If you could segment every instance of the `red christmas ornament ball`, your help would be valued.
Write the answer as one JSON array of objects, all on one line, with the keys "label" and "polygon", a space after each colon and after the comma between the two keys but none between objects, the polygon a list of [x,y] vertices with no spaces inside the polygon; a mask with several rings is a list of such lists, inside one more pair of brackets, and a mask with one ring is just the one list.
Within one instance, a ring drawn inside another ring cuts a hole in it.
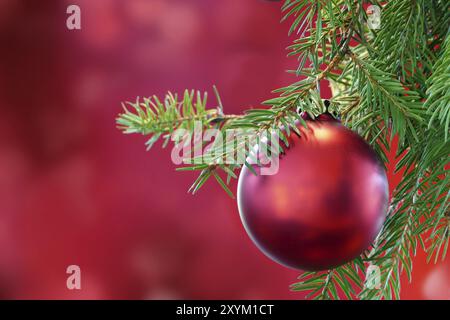
[{"label": "red christmas ornament ball", "polygon": [[292,268],[312,271],[329,269],[343,264],[355,258],[368,248],[380,230],[385,219],[388,205],[388,183],[385,170],[373,149],[359,136],[328,115],[323,115],[314,120],[306,120],[307,128],[299,123],[300,137],[293,131],[288,138],[289,145],[280,156],[278,173],[271,175],[261,175],[261,168],[254,166],[257,176],[244,166],[239,178],[238,189],[238,203],[241,219],[247,232],[258,248],[270,258],[281,264]]}]

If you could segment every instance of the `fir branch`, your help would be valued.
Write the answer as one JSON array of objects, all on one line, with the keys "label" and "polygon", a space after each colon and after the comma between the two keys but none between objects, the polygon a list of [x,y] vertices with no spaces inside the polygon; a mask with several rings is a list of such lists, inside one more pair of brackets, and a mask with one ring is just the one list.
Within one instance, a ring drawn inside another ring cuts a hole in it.
[{"label": "fir branch", "polygon": [[366,288],[360,293],[360,297],[364,299],[387,299],[400,299],[400,276],[402,269],[407,271],[408,277],[411,282],[412,260],[416,251],[418,239],[412,235],[416,227],[413,206],[406,207],[405,209],[401,202],[397,203],[394,202],[397,206],[403,207],[399,210],[391,210],[381,232],[381,233],[368,257],[368,261],[380,268],[381,274],[380,281],[382,285],[380,289],[376,289]]},{"label": "fir branch", "polygon": [[317,300],[339,299],[339,293],[342,292],[347,299],[354,299],[358,296],[355,289],[362,289],[361,278],[365,277],[365,270],[363,261],[360,257],[351,262],[332,270],[317,272],[305,272],[298,278],[300,281],[290,286],[292,291],[297,291],[308,292],[305,296],[307,299],[311,298]]},{"label": "fir branch", "polygon": [[410,144],[418,141],[419,131],[422,125],[426,111],[420,101],[420,96],[413,90],[406,90],[400,81],[390,74],[376,67],[372,61],[368,60],[363,60],[352,53],[350,56],[354,63],[352,73],[356,74],[351,80],[357,85],[357,89],[362,99],[360,105],[361,109],[369,110],[373,112],[371,118],[381,118],[386,123],[392,123],[392,134],[398,134],[401,144],[406,138]]},{"label": "fir branch", "polygon": [[443,128],[445,136],[445,140],[447,140],[450,126],[450,54],[450,36],[448,34],[442,54],[433,67],[434,72],[428,80],[427,82],[428,88],[427,93],[428,97],[426,101],[425,106],[432,115],[429,122],[429,128],[433,127],[433,122],[438,121],[440,126]]},{"label": "fir branch", "polygon": [[116,120],[118,129],[127,134],[138,133],[151,136],[147,143],[148,149],[163,135],[167,138],[177,129],[186,129],[193,132],[196,121],[201,123],[203,127],[210,127],[216,124],[228,121],[240,117],[236,115],[224,115],[221,109],[221,103],[218,96],[219,106],[213,109],[207,109],[207,93],[202,94],[198,91],[191,90],[191,91],[186,90],[181,101],[176,94],[168,93],[162,101],[156,96],[140,99],[138,97],[135,103],[128,102],[122,104],[123,109],[123,113],[119,114]]},{"label": "fir branch", "polygon": [[[448,175],[444,167],[448,157],[449,150],[443,139],[426,128],[429,116],[421,101],[423,94],[415,92],[409,84],[419,79],[419,90],[425,87],[424,78],[412,77],[410,72],[406,74],[406,63],[400,67],[404,70],[396,75],[388,73],[399,69],[389,67],[389,59],[369,60],[370,53],[381,42],[351,49],[350,58],[341,69],[341,74],[330,74],[336,87],[341,87],[331,101],[340,108],[345,106],[343,114],[348,125],[362,134],[376,149],[382,158],[386,161],[385,152],[390,149],[386,139],[388,134],[399,134],[401,143],[399,154],[407,150],[408,154],[399,163],[399,167],[408,166],[412,168],[411,176],[404,178],[403,182],[395,193],[397,200],[393,200],[391,208],[398,208],[391,211],[375,246],[366,260],[381,268],[382,290],[364,288],[359,296],[366,299],[400,298],[400,274],[404,269],[411,280],[412,260],[419,243],[425,245],[422,236],[429,228],[434,229],[430,237],[431,245],[427,248],[431,255],[441,253],[444,258],[448,247]],[[375,36],[391,38],[386,32]],[[324,273],[311,273],[312,278],[318,277]],[[439,82],[439,86],[448,86],[448,81]],[[444,100],[442,107],[448,110],[448,102]],[[409,49],[399,48],[400,56]],[[443,69],[441,75],[448,76],[448,70]],[[421,221],[421,217],[428,217],[426,224]],[[350,293],[344,286],[342,290],[346,295]],[[428,172],[428,177],[423,178],[423,172]],[[426,55],[433,57],[427,50]],[[415,63],[422,63],[420,58]],[[422,144],[416,144],[420,139]],[[423,64],[419,67],[426,69]]]},{"label": "fir branch", "polygon": [[[200,123],[202,129],[213,128],[221,129],[228,121],[238,119],[242,116],[236,115],[227,115],[223,114],[223,108],[221,100],[216,88],[214,87],[218,104],[217,108],[207,109],[207,93],[202,94],[198,91],[185,91],[182,99],[178,99],[178,95],[169,92],[162,101],[158,97],[154,96],[140,100],[139,98],[133,103],[122,104],[124,112],[119,114],[116,121],[119,129],[126,134],[138,133],[151,137],[146,141],[147,150],[151,149],[154,144],[163,136],[165,140],[163,147],[167,145],[173,132],[178,129],[184,129],[192,135],[196,124]],[[237,178],[233,171],[239,167],[232,165],[221,165],[219,166],[215,163],[210,164],[200,163],[192,166],[176,168],[179,171],[195,171],[199,170],[202,171],[189,190],[194,194],[202,187],[209,178],[213,176],[226,193],[232,197],[232,193],[217,173],[219,169],[227,174],[227,183],[232,178]]]},{"label": "fir branch", "polygon": [[[393,0],[382,4],[377,1],[347,0],[320,1],[314,0],[286,0],[283,7],[284,20],[293,19],[289,34],[297,33],[298,37],[288,49],[289,55],[298,57],[299,65],[293,73],[304,78],[290,85],[275,91],[279,96],[263,103],[270,108],[248,110],[242,115],[224,115],[222,103],[218,96],[218,108],[206,109],[206,96],[187,91],[181,100],[169,93],[162,102],[155,97],[131,103],[117,119],[118,127],[125,133],[139,133],[150,136],[149,147],[162,136],[167,141],[173,131],[180,128],[192,131],[195,122],[200,121],[203,128],[234,129],[254,129],[246,141],[228,142],[225,147],[215,143],[210,147],[215,156],[207,163],[194,163],[176,170],[201,172],[189,191],[196,193],[212,176],[231,197],[230,180],[238,178],[234,171],[241,169],[241,164],[225,164],[224,159],[237,150],[246,149],[246,156],[250,156],[250,147],[259,142],[264,133],[279,128],[289,131],[298,131],[297,124],[303,120],[297,111],[307,112],[313,117],[325,109],[319,90],[320,81],[329,80],[333,90],[330,109],[341,115],[345,125],[361,134],[374,148],[385,164],[393,135],[399,136],[398,161],[395,169],[407,168],[406,174],[395,190],[387,219],[370,252],[345,265],[328,271],[304,273],[292,287],[293,291],[307,291],[307,298],[324,299],[338,299],[341,292],[346,298],[381,299],[400,298],[400,277],[403,271],[412,279],[412,259],[419,245],[427,250],[429,260],[445,259],[448,249],[450,233],[449,204],[450,179],[448,173],[450,103],[450,40],[448,27],[450,23],[449,2],[444,0]],[[382,6],[382,27],[380,31],[368,29],[364,20],[366,15],[363,9],[366,2]],[[380,268],[381,289],[363,287],[361,277],[365,276],[365,262]],[[226,182],[219,174],[226,174]],[[246,162],[248,169],[254,169]]]},{"label": "fir branch", "polygon": [[422,80],[426,75],[425,70],[431,70],[429,59],[432,54],[427,45],[430,36],[426,31],[424,5],[427,0],[398,0],[387,2],[383,9],[383,21],[381,30],[378,33],[373,44],[375,59],[382,58],[383,69],[396,75],[402,82],[406,82],[412,84],[417,82],[419,76]]}]

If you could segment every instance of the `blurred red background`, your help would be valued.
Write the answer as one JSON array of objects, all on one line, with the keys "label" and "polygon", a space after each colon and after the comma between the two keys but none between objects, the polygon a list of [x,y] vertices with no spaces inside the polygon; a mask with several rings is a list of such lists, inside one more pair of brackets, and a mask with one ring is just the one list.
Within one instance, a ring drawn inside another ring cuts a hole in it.
[{"label": "blurred red background", "polygon": [[[136,96],[163,95],[168,89],[178,93],[187,87],[210,91],[214,84],[218,86],[227,112],[236,113],[253,106],[270,97],[271,90],[295,80],[283,70],[296,67],[296,60],[286,58],[288,24],[280,24],[280,4],[261,0],[118,0],[34,1],[0,0],[0,298],[76,298],[99,299],[116,298],[139,299],[169,298],[214,299],[302,299],[304,294],[288,291],[300,272],[287,269],[270,261],[252,244],[240,222],[236,204],[215,183],[209,182],[196,197],[185,193],[196,176],[188,173],[176,173],[170,159],[170,150],[155,149],[145,153],[143,137],[122,135],[115,127],[115,119],[122,101],[134,101]],[[450,299],[450,263],[426,265],[424,253],[419,252],[414,268],[413,284],[404,283],[402,297],[408,299]],[[66,27],[66,9],[69,4],[79,4],[82,15],[82,30],[69,31]],[[72,264],[80,265],[82,274],[82,291],[66,289],[66,267]],[[401,177],[390,175],[391,188]]]}]

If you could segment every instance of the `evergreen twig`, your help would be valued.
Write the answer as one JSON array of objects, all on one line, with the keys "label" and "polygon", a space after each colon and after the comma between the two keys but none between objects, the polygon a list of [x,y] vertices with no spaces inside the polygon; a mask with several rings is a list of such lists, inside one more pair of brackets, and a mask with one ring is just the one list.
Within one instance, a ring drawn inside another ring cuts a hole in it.
[{"label": "evergreen twig", "polygon": [[[361,134],[373,147],[386,164],[393,137],[399,137],[396,171],[406,169],[403,179],[394,191],[387,219],[380,233],[370,249],[352,262],[334,269],[321,272],[304,272],[292,286],[292,290],[306,292],[309,299],[338,299],[342,295],[348,299],[391,299],[400,297],[401,287],[400,276],[404,270],[411,282],[413,257],[420,246],[428,252],[428,260],[436,262],[446,257],[450,240],[450,179],[448,173],[450,111],[450,4],[447,0],[394,0],[386,2],[357,0],[285,0],[283,7],[284,20],[292,20],[290,34],[297,33],[297,38],[289,48],[289,55],[297,57],[299,62],[298,68],[292,72],[301,79],[286,87],[273,91],[280,95],[263,103],[269,108],[248,110],[242,115],[224,115],[221,100],[216,91],[218,106],[209,110],[206,106],[207,95],[187,90],[181,99],[170,93],[161,101],[154,97],[130,103],[117,118],[118,127],[125,133],[139,133],[150,136],[149,148],[163,136],[168,144],[171,133],[180,128],[193,132],[196,121],[204,128],[217,128],[222,131],[235,128],[255,130],[250,134],[250,144],[255,143],[265,131],[281,127],[298,132],[297,123],[303,121],[298,111],[305,111],[313,117],[323,112],[324,107],[318,88],[321,81],[328,80],[332,88],[331,109],[340,114],[345,125]],[[222,161],[232,152],[247,147],[243,142],[231,145],[230,149],[213,144],[212,149],[216,157],[208,163],[194,163],[177,169],[201,172],[189,191],[196,193],[210,177],[214,178],[230,196],[229,181],[237,178],[235,171],[241,168],[240,164],[226,164]],[[366,21],[365,5],[378,5],[382,12],[380,30],[369,30]],[[370,288],[364,282],[367,265],[380,267],[380,288]],[[226,181],[220,177],[219,170],[227,176]]]}]

